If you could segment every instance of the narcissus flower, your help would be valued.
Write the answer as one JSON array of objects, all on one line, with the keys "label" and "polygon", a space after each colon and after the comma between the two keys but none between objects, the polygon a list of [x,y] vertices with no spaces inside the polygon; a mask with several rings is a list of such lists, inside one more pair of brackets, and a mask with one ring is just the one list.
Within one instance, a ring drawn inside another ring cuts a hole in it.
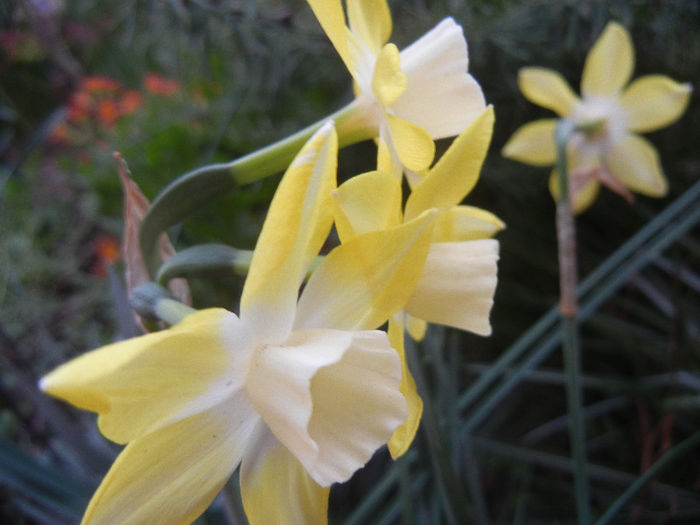
[{"label": "narcissus flower", "polygon": [[[126,445],[89,504],[83,523],[190,523],[205,510],[239,464],[243,505],[251,524],[287,523],[292,524],[325,523],[330,484],[347,480],[392,434],[407,416],[406,400],[400,391],[401,363],[385,332],[374,330],[402,307],[418,278],[428,250],[435,212],[427,212],[391,230],[363,235],[331,251],[310,278],[300,298],[299,288],[309,267],[327,237],[332,221],[330,201],[335,182],[337,139],[333,126],[325,125],[310,139],[287,170],[273,200],[254,253],[242,295],[240,316],[219,308],[195,312],[171,328],[94,350],[56,369],[41,380],[40,388],[79,407],[97,412],[99,429],[109,439]],[[357,272],[356,258],[362,257],[370,274]]]},{"label": "narcissus flower", "polygon": [[375,129],[378,140],[380,169],[387,170],[396,166],[400,171],[402,166],[411,171],[424,171],[432,162],[435,150],[433,139],[455,136],[486,107],[480,86],[467,71],[468,62],[467,47],[462,28],[448,17],[417,41],[402,51],[388,41],[392,31],[392,19],[386,0],[348,0],[347,7],[349,26],[347,26],[341,0],[307,0],[318,20],[354,79],[356,95],[355,105],[366,125]]},{"label": "narcissus flower", "polygon": [[[638,78],[627,86],[634,67],[634,49],[628,32],[619,24],[611,22],[606,27],[586,58],[581,81],[581,100],[576,96],[562,76],[548,69],[533,67],[521,69],[519,76],[519,86],[524,95],[532,102],[555,112],[561,117],[572,120],[580,128],[593,127],[592,131],[583,130],[575,134],[568,146],[568,159],[573,207],[576,212],[582,211],[594,201],[601,183],[630,199],[631,191],[654,197],[664,196],[667,191],[667,185],[656,150],[648,141],[637,134],[651,131],[667,126],[680,117],[687,107],[691,90],[690,84],[681,84],[663,75],[650,75]],[[543,119],[525,125],[516,131],[503,149],[504,156],[533,165],[546,166],[554,164],[555,158],[554,131],[557,119]],[[550,176],[550,188],[556,199],[558,194],[556,174]]]},{"label": "narcissus flower", "polygon": [[489,335],[491,331],[489,317],[497,280],[498,241],[489,238],[503,228],[503,222],[486,210],[460,204],[476,183],[491,140],[494,121],[493,109],[489,107],[458,136],[440,159],[413,188],[402,211],[401,180],[383,171],[370,172],[350,179],[335,191],[335,221],[341,242],[345,243],[371,231],[385,231],[405,222],[409,223],[429,210],[438,210],[427,258],[418,281],[403,309],[390,320],[389,335],[394,347],[402,351],[403,367],[402,391],[409,403],[409,416],[389,442],[390,450],[395,457],[404,453],[413,439],[421,418],[422,404],[403,356],[404,325],[414,338],[421,339],[428,321],[466,330],[482,335]]}]

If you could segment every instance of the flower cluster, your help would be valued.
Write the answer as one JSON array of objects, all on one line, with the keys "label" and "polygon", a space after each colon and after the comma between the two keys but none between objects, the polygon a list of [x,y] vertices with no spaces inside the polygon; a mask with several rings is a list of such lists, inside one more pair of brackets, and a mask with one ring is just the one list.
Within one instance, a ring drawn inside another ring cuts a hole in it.
[{"label": "flower cluster", "polygon": [[[67,109],[65,120],[53,129],[50,139],[55,144],[70,145],[93,139],[94,132],[112,130],[121,118],[134,113],[140,109],[144,102],[144,95],[142,90],[125,88],[119,81],[105,75],[93,75],[84,77],[70,97],[66,105]],[[154,95],[167,97],[175,94],[181,89],[177,81],[149,71],[143,78],[143,86],[146,91]]]},{"label": "flower cluster", "polygon": [[[191,312],[170,328],[96,349],[52,371],[39,382],[43,391],[98,414],[98,426],[105,437],[125,446],[89,504],[83,523],[190,523],[203,512],[239,465],[242,501],[250,523],[325,523],[330,485],[348,480],[385,443],[394,457],[401,455],[410,446],[421,418],[422,405],[403,353],[404,328],[420,339],[428,321],[489,335],[489,315],[495,290],[498,243],[491,238],[504,224],[488,211],[460,204],[475,185],[491,139],[494,117],[474,79],[467,72],[467,48],[461,28],[449,18],[402,52],[388,42],[392,21],[385,0],[349,1],[348,28],[340,0],[308,1],[351,74],[357,86],[352,118],[378,141],[377,170],[358,175],[336,188],[339,135],[331,119],[314,133],[290,163],[273,198],[255,248],[243,288],[238,315],[218,307]],[[342,241],[313,267],[334,223]],[[458,135],[445,154],[434,164],[434,138]],[[409,177],[410,195],[402,196],[403,172]],[[170,92],[171,86],[156,81],[158,88]]]},{"label": "flower cluster", "polygon": [[[147,280],[148,240],[232,182],[251,181],[286,167],[247,265],[238,315],[223,308],[192,309],[170,298],[155,297],[152,312],[171,327],[93,350],[55,369],[40,380],[43,391],[98,414],[98,427],[105,437],[125,446],[89,503],[83,523],[190,523],[206,510],[236,469],[240,469],[241,500],[250,524],[326,524],[330,486],[348,480],[384,444],[395,458],[409,449],[421,420],[423,405],[405,356],[404,338],[422,339],[430,322],[488,336],[491,330],[489,318],[497,282],[498,242],[492,238],[505,224],[491,212],[462,203],[475,186],[491,142],[495,116],[468,68],[467,47],[462,28],[449,17],[402,51],[390,41],[392,20],[386,0],[348,0],[346,13],[341,0],[308,0],[310,7],[353,79],[354,101],[330,118],[271,146],[230,163],[203,167],[176,180],[150,205],[165,217],[139,216],[140,248],[134,234],[129,247],[137,252]],[[619,24],[609,24],[585,60],[580,100],[558,73],[540,68],[526,68],[519,73],[520,88],[528,99],[556,112],[575,132],[566,146],[574,211],[586,209],[602,184],[629,198],[632,191],[654,196],[665,194],[666,184],[654,146],[636,134],[663,127],[679,117],[688,103],[690,87],[659,75],[645,76],[627,86],[634,64],[630,37]],[[68,124],[95,121],[107,127],[139,107],[143,96],[106,77],[88,77],[70,100]],[[555,164],[555,118],[526,124],[504,145],[503,154],[534,165]],[[369,137],[377,142],[376,169],[336,184],[339,147]],[[179,83],[149,72],[143,86],[155,96],[172,96],[180,90]],[[199,262],[220,257],[232,267],[231,248],[218,245],[215,252],[191,251]],[[435,161],[435,139],[455,137],[442,156]],[[334,226],[340,242],[322,255]],[[554,174],[549,185],[556,199],[559,191]]]}]

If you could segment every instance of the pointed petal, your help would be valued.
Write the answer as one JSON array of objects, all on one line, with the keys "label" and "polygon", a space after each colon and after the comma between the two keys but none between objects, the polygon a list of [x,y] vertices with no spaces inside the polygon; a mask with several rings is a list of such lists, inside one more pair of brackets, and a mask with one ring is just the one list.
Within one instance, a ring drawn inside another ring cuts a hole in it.
[{"label": "pointed petal", "polygon": [[406,320],[406,329],[410,336],[416,341],[422,341],[425,336],[427,329],[427,323],[425,320],[412,316],[408,314],[405,314]]},{"label": "pointed petal", "polygon": [[393,44],[386,44],[381,50],[377,57],[372,80],[372,91],[379,102],[384,109],[392,106],[397,99],[406,89],[407,81],[406,76],[401,70],[399,52],[397,47]]},{"label": "pointed petal", "polygon": [[590,51],[586,59],[582,75],[581,92],[584,97],[597,96],[605,97],[617,95],[630,79],[634,66],[634,50],[630,36],[624,27],[617,23],[610,21]]},{"label": "pointed petal", "polygon": [[404,320],[405,314],[401,312],[389,320],[388,336],[392,346],[398,353],[401,360],[401,392],[406,400],[408,408],[408,415],[401,426],[397,428],[387,444],[392,457],[396,459],[405,453],[413,441],[420,424],[423,407],[423,403],[417,391],[415,383],[406,360],[404,344]]},{"label": "pointed petal", "polygon": [[258,418],[245,399],[241,396],[225,401],[207,411],[177,422],[131,442],[120,454],[91,500],[82,523],[146,525],[154,523],[189,524],[205,511],[237,466]]},{"label": "pointed petal", "polygon": [[446,242],[476,240],[491,237],[505,228],[505,224],[493,214],[485,210],[476,207],[460,205],[450,208],[438,216],[433,233],[433,242]]},{"label": "pointed petal", "polygon": [[314,411],[309,426],[310,434],[319,447],[319,454],[315,465],[305,465],[311,476],[322,486],[349,479],[353,472],[364,465],[378,448],[384,445],[407,416],[406,401],[400,391],[401,373],[401,363],[398,355],[390,344],[386,333],[379,331],[354,332],[352,345],[337,364],[322,369],[312,380],[311,391],[314,401]]},{"label": "pointed petal", "polygon": [[402,175],[401,173],[403,169],[396,153],[392,148],[391,142],[390,131],[387,125],[379,128],[379,136],[377,142],[377,171],[389,173],[395,176],[400,180]]},{"label": "pointed petal", "polygon": [[334,214],[335,222],[341,242],[346,242],[355,236],[371,231],[382,230],[397,226],[401,223],[401,180],[393,175],[383,172],[375,171],[362,174],[351,178],[344,183],[334,192]]},{"label": "pointed petal", "polygon": [[315,524],[322,525],[327,524],[328,502],[330,488],[323,488],[313,481],[299,461],[279,442],[264,424],[260,424],[257,434],[250,440],[250,446],[246,451],[241,465],[240,480],[241,496],[249,525],[263,525],[274,524],[297,525]]},{"label": "pointed petal", "polygon": [[631,190],[648,196],[657,197],[664,196],[667,192],[668,186],[662,171],[658,154],[653,145],[645,139],[636,135],[628,135],[614,146],[605,154],[605,165],[616,178]]},{"label": "pointed petal", "polygon": [[490,335],[491,331],[489,316],[493,301],[497,280],[498,242],[490,239],[483,240],[432,244],[420,280],[406,306],[406,312],[427,321],[463,329],[482,335]]},{"label": "pointed petal", "polygon": [[620,103],[626,114],[626,123],[628,130],[636,132],[649,132],[665,127],[679,118],[685,111],[689,102],[692,89],[690,83],[682,84],[674,81],[668,77],[660,75],[648,75],[637,79],[630,84],[620,97]]},{"label": "pointed petal", "polygon": [[300,298],[295,326],[299,328],[314,328],[331,327],[341,329],[370,329],[377,328],[403,307],[418,279],[428,251],[435,215],[429,212],[412,221],[391,229],[367,233],[354,238],[332,250],[311,276]]},{"label": "pointed petal", "polygon": [[308,0],[308,3],[321,26],[348,69],[353,76],[356,69],[356,61],[353,56],[348,41],[348,29],[346,26],[346,22],[341,0]]},{"label": "pointed petal", "polygon": [[431,208],[446,209],[457,204],[469,193],[476,183],[491,140],[493,130],[494,118],[493,109],[490,105],[486,110],[469,125],[453,142],[445,153],[427,175],[413,190],[409,196],[406,204],[405,215],[406,219],[412,219],[424,211]]},{"label": "pointed petal", "polygon": [[550,166],[554,164],[556,157],[556,151],[554,137],[554,133],[557,122],[557,119],[543,119],[528,123],[520,127],[508,141],[502,150],[502,155],[513,160],[537,166]]},{"label": "pointed petal", "polygon": [[167,425],[208,409],[239,388],[243,381],[241,369],[246,361],[250,344],[237,316],[222,309],[206,309],[193,314],[169,329],[116,343],[85,354],[59,367],[41,380],[40,387],[49,394],[65,400],[80,408],[99,412],[98,424],[101,431],[107,438],[119,443],[125,443]]},{"label": "pointed petal", "polygon": [[[582,185],[573,192],[572,197],[572,210],[574,214],[580,214],[593,204],[598,194],[600,188],[600,184],[597,179],[592,179]],[[550,174],[549,183],[550,192],[555,202],[558,200],[559,190],[558,176],[555,170]]]},{"label": "pointed petal", "polygon": [[405,401],[399,392],[400,374],[400,360],[382,331],[359,332],[327,330],[295,331],[283,346],[267,346],[257,353],[250,369],[247,391],[252,404],[279,441],[297,457],[314,480],[322,486],[348,479],[354,471],[363,466],[377,448],[386,442],[405,417]]},{"label": "pointed petal", "polygon": [[538,67],[527,67],[520,69],[518,77],[518,83],[521,91],[526,98],[535,104],[553,111],[562,116],[567,116],[571,111],[578,98],[564,78],[558,73],[552,70]]},{"label": "pointed petal", "polygon": [[241,299],[241,314],[253,328],[252,332],[267,334],[268,340],[279,340],[288,334],[292,324],[300,285],[310,265],[325,241],[332,225],[331,192],[335,186],[338,142],[333,125],[331,121],[316,132],[298,154],[283,177],[272,201],[255,249]]},{"label": "pointed petal", "polygon": [[390,129],[391,134],[391,138],[401,163],[407,168],[414,171],[420,171],[428,168],[433,161],[435,150],[435,145],[429,134],[422,128],[417,125],[401,119],[393,115],[385,114],[385,117]]},{"label": "pointed petal", "polygon": [[408,47],[401,51],[401,65],[408,78],[407,88],[393,106],[394,114],[423,128],[435,139],[458,135],[475,118],[482,113],[486,106],[481,87],[467,71],[468,63],[467,44],[461,27],[451,18],[446,18],[430,31]]},{"label": "pointed petal", "polygon": [[390,11],[386,0],[349,0],[347,4],[349,25],[351,30],[359,39],[363,43],[376,55],[385,43],[389,40],[392,30],[392,20]]}]

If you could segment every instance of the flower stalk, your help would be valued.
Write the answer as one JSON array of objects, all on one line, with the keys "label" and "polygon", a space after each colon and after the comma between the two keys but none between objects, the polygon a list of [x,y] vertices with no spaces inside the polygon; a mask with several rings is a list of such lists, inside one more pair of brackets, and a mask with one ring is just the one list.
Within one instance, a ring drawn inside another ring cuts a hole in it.
[{"label": "flower stalk", "polygon": [[405,350],[410,368],[413,372],[417,388],[423,400],[423,408],[422,429],[430,451],[430,457],[443,497],[448,523],[452,525],[473,522],[472,517],[465,504],[467,500],[465,491],[453,467],[448,450],[435,413],[433,403],[428,394],[428,385],[416,349],[416,345],[410,338],[406,338]]},{"label": "flower stalk", "polygon": [[591,516],[586,458],[586,449],[585,426],[582,409],[582,397],[579,342],[577,330],[577,278],[575,225],[570,192],[567,160],[566,155],[567,143],[577,128],[575,123],[566,119],[561,119],[555,129],[556,155],[556,169],[559,186],[559,198],[557,202],[556,222],[558,246],[562,340],[566,373],[567,406],[570,422],[570,440],[574,471],[575,494],[578,522],[583,525],[591,524]]},{"label": "flower stalk", "polygon": [[141,225],[139,233],[139,243],[147,265],[153,273],[157,265],[157,239],[162,232],[213,201],[231,191],[237,186],[257,181],[285,170],[291,161],[305,143],[326,121],[334,120],[340,147],[356,143],[373,137],[373,129],[368,126],[362,107],[356,99],[336,112],[279,141],[226,163],[219,163],[207,165],[181,175],[161,191],[153,201]]}]

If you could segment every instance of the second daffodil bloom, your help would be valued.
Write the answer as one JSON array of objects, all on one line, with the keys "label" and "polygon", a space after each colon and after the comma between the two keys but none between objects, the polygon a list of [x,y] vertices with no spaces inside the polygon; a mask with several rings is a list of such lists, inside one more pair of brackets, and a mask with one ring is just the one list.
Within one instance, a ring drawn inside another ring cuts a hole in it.
[{"label": "second daffodil bloom", "polygon": [[[286,173],[274,197],[256,247],[242,296],[240,317],[224,309],[212,308],[193,313],[169,329],[109,345],[88,353],[56,369],[41,380],[40,388],[81,408],[97,412],[99,429],[108,438],[125,446],[91,500],[82,523],[117,524],[190,523],[205,510],[239,464],[243,504],[251,525],[326,523],[329,485],[346,480],[382,446],[407,416],[407,404],[400,390],[401,362],[385,332],[373,330],[401,308],[417,279],[426,256],[435,213],[427,212],[392,232],[365,235],[330,252],[315,272],[298,299],[299,288],[310,265],[324,243],[332,223],[330,200],[335,184],[337,138],[332,124],[323,126],[302,149]],[[383,282],[352,271],[357,254],[366,254],[369,274],[389,278]]]},{"label": "second daffodil bloom", "polygon": [[427,321],[467,330],[482,335],[491,334],[489,317],[497,282],[498,241],[489,238],[503,228],[503,222],[486,210],[460,204],[476,183],[491,140],[494,121],[493,109],[489,106],[457,137],[439,160],[413,188],[402,211],[401,181],[389,173],[374,171],[351,178],[334,192],[336,228],[342,243],[348,243],[370,231],[388,231],[402,224],[409,224],[428,210],[437,210],[437,217],[432,230],[428,254],[419,279],[402,311],[393,316],[389,323],[389,336],[394,347],[401,351],[403,362],[402,390],[408,402],[409,414],[404,423],[394,434],[389,442],[389,449],[394,457],[403,454],[411,444],[421,418],[422,403],[403,355],[404,326],[417,340],[423,337]]},{"label": "second daffodil bloom", "polygon": [[[570,119],[581,130],[573,136],[567,150],[574,212],[581,212],[594,201],[601,183],[631,200],[631,191],[654,197],[664,196],[667,191],[667,185],[656,150],[648,141],[637,134],[651,131],[667,126],[680,117],[687,107],[691,90],[690,84],[681,84],[663,75],[649,75],[641,77],[627,85],[634,69],[634,49],[628,32],[618,23],[611,22],[606,27],[586,58],[581,81],[582,98],[578,98],[561,75],[548,69],[533,67],[521,69],[519,76],[519,86],[525,97],[534,103],[554,111],[562,118]],[[557,119],[543,119],[525,125],[516,131],[503,149],[504,156],[533,165],[546,166],[554,164],[555,156],[554,131]],[[551,174],[550,188],[556,199],[558,194],[556,174]]]},{"label": "second daffodil bloom", "polygon": [[398,168],[399,174],[402,166],[411,171],[424,171],[432,162],[435,150],[433,139],[455,136],[486,107],[480,85],[467,72],[468,63],[467,46],[462,29],[452,18],[447,18],[417,41],[402,51],[388,41],[392,31],[392,19],[386,0],[347,0],[348,26],[346,21],[341,0],[307,0],[318,20],[354,79],[356,95],[355,107],[367,125],[375,129],[378,140],[380,169],[387,170],[390,166]]}]

